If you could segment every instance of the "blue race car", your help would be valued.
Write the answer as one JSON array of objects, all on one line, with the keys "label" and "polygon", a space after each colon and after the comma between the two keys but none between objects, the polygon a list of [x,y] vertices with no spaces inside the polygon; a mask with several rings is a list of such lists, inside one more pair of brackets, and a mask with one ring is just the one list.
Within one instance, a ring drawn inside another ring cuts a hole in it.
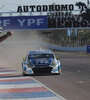
[{"label": "blue race car", "polygon": [[56,59],[56,58],[54,54],[51,50],[34,50],[36,51],[32,51],[28,52],[25,58],[23,58],[22,66],[23,72],[24,77],[26,75],[38,74],[41,73],[39,74],[43,73],[41,74],[45,73],[60,74],[61,72],[61,68],[60,61]]}]

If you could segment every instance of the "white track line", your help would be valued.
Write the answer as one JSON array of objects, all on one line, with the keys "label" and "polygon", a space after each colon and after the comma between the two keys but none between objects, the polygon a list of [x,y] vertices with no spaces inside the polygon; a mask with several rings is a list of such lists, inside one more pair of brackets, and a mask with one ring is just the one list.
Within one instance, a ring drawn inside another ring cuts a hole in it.
[{"label": "white track line", "polygon": [[[56,100],[67,100],[58,94],[54,92],[54,91],[47,87],[43,84],[32,77],[32,79],[39,83],[40,85],[44,87],[50,91],[54,94],[56,95],[56,97],[60,98],[58,99],[53,99]],[[47,100],[49,100],[48,98]],[[25,98],[25,100],[26,100],[26,99]],[[35,100],[36,100],[36,99],[35,98]],[[44,99],[43,98],[43,100],[44,100]],[[45,98],[45,100],[46,100],[46,99]]]},{"label": "white track line", "polygon": [[[64,100],[57,97],[45,97],[43,98],[28,98],[16,99],[11,99],[14,100]],[[0,99],[1,100],[11,100],[9,99]]]}]

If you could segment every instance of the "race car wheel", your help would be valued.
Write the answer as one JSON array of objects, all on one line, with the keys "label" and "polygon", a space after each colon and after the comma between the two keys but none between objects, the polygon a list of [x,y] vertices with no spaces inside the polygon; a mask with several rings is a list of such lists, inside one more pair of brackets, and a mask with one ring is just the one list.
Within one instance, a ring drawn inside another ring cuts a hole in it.
[{"label": "race car wheel", "polygon": [[28,76],[24,73],[23,71],[23,76]]},{"label": "race car wheel", "polygon": [[60,75],[60,73],[53,73],[53,75]]}]

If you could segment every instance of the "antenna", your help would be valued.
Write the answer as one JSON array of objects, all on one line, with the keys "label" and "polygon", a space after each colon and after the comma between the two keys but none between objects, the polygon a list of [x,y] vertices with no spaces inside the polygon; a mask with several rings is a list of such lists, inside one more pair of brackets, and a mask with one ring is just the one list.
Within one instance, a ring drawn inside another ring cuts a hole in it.
[{"label": "antenna", "polygon": [[87,4],[89,5],[90,4],[89,0],[87,0]]}]

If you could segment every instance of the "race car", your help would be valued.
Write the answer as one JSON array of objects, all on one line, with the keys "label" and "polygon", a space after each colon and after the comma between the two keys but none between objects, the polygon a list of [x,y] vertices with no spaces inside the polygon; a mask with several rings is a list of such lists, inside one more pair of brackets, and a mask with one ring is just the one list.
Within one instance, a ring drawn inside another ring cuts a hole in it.
[{"label": "race car", "polygon": [[37,74],[44,74],[42,73],[46,74],[49,73],[56,74],[60,74],[61,72],[61,65],[59,60],[57,60],[54,54],[51,50],[31,50],[33,51],[29,51],[27,54],[25,58],[23,58],[22,66],[23,74],[24,76],[28,75]]}]

